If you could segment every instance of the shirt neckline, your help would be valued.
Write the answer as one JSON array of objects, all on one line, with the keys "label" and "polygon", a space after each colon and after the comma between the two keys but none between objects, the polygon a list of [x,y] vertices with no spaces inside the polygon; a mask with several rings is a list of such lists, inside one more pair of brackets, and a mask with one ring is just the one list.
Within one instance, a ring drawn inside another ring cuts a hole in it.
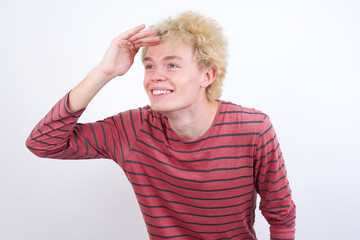
[{"label": "shirt neckline", "polygon": [[[217,122],[219,117],[222,106],[222,100],[215,100],[218,102],[218,106],[216,114],[212,123],[210,127],[203,135],[196,139],[191,140],[182,138],[172,129],[168,120],[164,115],[162,115],[167,129],[171,132],[171,136],[177,140],[181,141],[179,142],[190,143],[195,143],[200,141],[203,139],[208,137],[213,132],[215,123]],[[169,133],[167,134],[168,136],[166,137],[169,137]]]}]

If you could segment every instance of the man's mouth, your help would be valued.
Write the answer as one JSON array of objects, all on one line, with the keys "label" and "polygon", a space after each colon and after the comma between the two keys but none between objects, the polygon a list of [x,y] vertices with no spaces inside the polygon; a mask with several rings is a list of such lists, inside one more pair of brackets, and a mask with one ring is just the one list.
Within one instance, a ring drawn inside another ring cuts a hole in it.
[{"label": "man's mouth", "polygon": [[170,94],[174,91],[172,90],[167,90],[163,89],[165,90],[155,89],[151,91],[153,95],[157,95],[155,96],[160,95]]}]

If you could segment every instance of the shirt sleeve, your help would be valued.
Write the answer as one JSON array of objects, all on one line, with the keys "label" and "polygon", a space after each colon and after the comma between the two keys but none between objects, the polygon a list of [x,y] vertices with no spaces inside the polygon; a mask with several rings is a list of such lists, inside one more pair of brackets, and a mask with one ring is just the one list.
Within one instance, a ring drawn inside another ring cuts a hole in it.
[{"label": "shirt sleeve", "polygon": [[287,177],[284,160],[274,128],[267,115],[265,117],[261,129],[257,145],[254,156],[255,156],[255,187],[261,198],[260,205],[260,209],[263,215],[270,225],[270,236],[272,240],[282,239],[285,240],[295,238],[295,222],[296,212],[294,203],[291,196],[291,191]]},{"label": "shirt sleeve", "polygon": [[100,121],[85,124],[77,123],[78,119],[85,110],[85,108],[73,113],[68,109],[67,104],[68,94],[66,94],[33,129],[26,141],[26,145],[31,152],[40,157],[46,158],[65,159],[94,159],[101,158],[112,159],[122,167],[126,156],[130,153],[132,144],[136,141],[137,133],[141,127],[141,109],[132,110],[126,111]]}]

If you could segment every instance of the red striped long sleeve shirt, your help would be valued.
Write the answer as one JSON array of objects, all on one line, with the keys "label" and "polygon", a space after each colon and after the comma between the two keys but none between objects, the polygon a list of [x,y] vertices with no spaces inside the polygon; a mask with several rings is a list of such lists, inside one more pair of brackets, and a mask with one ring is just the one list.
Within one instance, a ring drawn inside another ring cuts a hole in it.
[{"label": "red striped long sleeve shirt", "polygon": [[287,178],[283,157],[274,129],[267,115],[259,111],[239,106],[229,102],[219,101],[218,111],[212,126],[200,139],[190,141],[182,139],[172,130],[166,117],[154,111],[148,106],[123,112],[95,123],[80,124],[76,122],[85,109],[72,113],[67,107],[67,94],[51,110],[35,127],[27,139],[26,144],[30,151],[40,157],[63,159],[87,159],[104,158],[113,159],[124,171],[134,190],[145,221],[150,239],[256,239],[254,228],[256,201],[257,194],[261,196],[260,209],[270,225],[271,239],[294,239],[295,231],[295,206],[291,197],[291,192]]}]

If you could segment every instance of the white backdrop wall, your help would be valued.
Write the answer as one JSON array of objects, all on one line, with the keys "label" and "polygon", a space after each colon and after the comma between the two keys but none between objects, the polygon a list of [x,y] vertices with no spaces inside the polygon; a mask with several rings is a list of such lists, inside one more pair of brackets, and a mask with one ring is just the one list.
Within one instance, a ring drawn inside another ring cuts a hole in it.
[{"label": "white backdrop wall", "polygon": [[[0,203],[0,239],[12,240],[33,239],[39,240],[148,239],[144,223],[133,192],[120,167],[110,160],[92,160],[70,161],[41,159],[31,154],[24,145],[26,138],[35,125],[61,97],[77,84],[100,60],[112,39],[124,31],[143,23],[149,25],[169,16],[174,16],[185,10],[198,11],[217,20],[223,27],[229,43],[229,66],[222,98],[244,106],[257,108],[270,115],[282,147],[294,200],[297,206],[297,240],[335,240],[358,239],[360,183],[358,175],[359,169],[360,99],[359,95],[360,65],[360,2],[355,0],[305,0],[299,1],[277,0],[201,1],[185,0],[173,2],[168,0],[150,1],[40,0],[26,1],[16,0],[10,1],[0,0],[0,99],[1,108]],[[149,104],[142,87],[143,67],[138,58],[127,76],[113,80],[94,98],[81,118],[81,122],[95,121],[128,109]],[[269,239],[268,225],[257,211],[256,230],[259,239]]]}]

